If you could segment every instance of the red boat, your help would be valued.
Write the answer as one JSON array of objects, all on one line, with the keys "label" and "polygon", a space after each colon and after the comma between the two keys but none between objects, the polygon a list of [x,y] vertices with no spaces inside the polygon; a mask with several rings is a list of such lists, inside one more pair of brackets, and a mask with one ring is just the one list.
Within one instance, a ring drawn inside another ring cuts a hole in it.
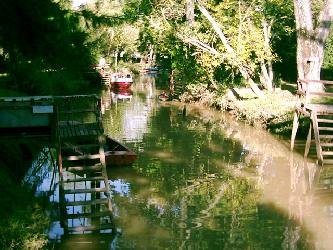
[{"label": "red boat", "polygon": [[112,88],[111,90],[112,101],[118,102],[117,101],[119,100],[124,101],[128,100],[131,101],[133,95],[133,91],[130,89],[116,89]]},{"label": "red boat", "polygon": [[124,166],[131,165],[137,158],[137,154],[130,149],[126,146],[115,140],[109,137],[106,137],[106,144],[104,149],[105,151],[106,165],[109,166]]},{"label": "red boat", "polygon": [[111,76],[110,82],[112,87],[118,89],[126,89],[130,87],[133,83],[133,79],[131,75],[129,74],[117,73],[113,73]]},{"label": "red boat", "polygon": [[169,98],[169,96],[163,91],[158,97],[160,101],[167,101]]}]

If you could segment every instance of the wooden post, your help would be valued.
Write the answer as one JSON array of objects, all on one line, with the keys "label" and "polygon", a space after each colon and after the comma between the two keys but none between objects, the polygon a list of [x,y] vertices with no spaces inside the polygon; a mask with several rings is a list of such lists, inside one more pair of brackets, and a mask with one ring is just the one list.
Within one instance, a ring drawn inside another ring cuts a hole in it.
[{"label": "wooden post", "polygon": [[307,157],[310,149],[311,144],[312,132],[312,122],[310,121],[309,131],[308,132],[306,144],[305,148],[304,157]]},{"label": "wooden post", "polygon": [[313,110],[311,114],[311,119],[313,126],[315,141],[316,145],[316,149],[318,161],[318,164],[321,165],[323,164],[323,159],[322,152],[320,144],[319,131],[318,127],[317,114],[316,110]]},{"label": "wooden post", "polygon": [[293,125],[291,139],[291,150],[295,149],[294,148],[294,144],[298,128],[299,124],[299,120],[300,114],[298,110],[295,110],[294,114]]}]

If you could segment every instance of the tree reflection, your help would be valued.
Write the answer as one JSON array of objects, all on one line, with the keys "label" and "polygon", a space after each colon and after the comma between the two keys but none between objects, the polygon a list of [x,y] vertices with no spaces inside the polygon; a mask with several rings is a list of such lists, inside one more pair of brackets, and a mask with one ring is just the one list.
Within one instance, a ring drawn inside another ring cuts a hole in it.
[{"label": "tree reflection", "polygon": [[[129,190],[126,197],[114,193],[114,203],[117,213],[118,225],[129,234],[119,242],[119,247],[129,247],[134,244],[143,248],[147,246],[145,241],[154,242],[159,246],[182,249],[196,248],[203,249],[272,249],[278,247],[307,248],[312,244],[307,242],[311,236],[298,224],[296,219],[288,216],[288,212],[262,199],[264,189],[279,172],[275,167],[275,160],[281,158],[283,154],[262,137],[255,137],[242,130],[241,125],[229,121],[224,117],[219,120],[206,113],[197,117],[195,113],[200,110],[191,110],[185,118],[182,114],[180,106],[161,105],[158,111],[147,117],[147,132],[143,134],[142,141],[131,144],[140,152],[137,162],[130,168],[112,173],[110,169],[111,179],[118,178],[128,183]],[[283,160],[287,167],[289,161]],[[261,147],[267,142],[266,148]]]}]

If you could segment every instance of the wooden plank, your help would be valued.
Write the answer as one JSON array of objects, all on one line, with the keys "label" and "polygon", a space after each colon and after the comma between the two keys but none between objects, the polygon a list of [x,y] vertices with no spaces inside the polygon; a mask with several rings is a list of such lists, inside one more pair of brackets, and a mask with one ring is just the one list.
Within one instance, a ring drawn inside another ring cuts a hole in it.
[{"label": "wooden plank", "polygon": [[92,113],[96,112],[96,109],[94,108],[90,108],[86,109],[81,109],[73,110],[75,109],[67,110],[60,110],[59,113],[62,114],[68,114],[83,113]]},{"label": "wooden plank", "polygon": [[329,97],[333,97],[333,93],[331,92],[324,92],[312,91],[308,91],[308,94],[312,96],[319,96],[326,97],[324,96]]},{"label": "wooden plank", "polygon": [[312,132],[312,123],[310,122],[309,130],[308,133],[305,147],[304,156],[305,157],[307,157],[310,149],[311,144]]},{"label": "wooden plank", "polygon": [[323,163],[322,150],[320,144],[319,130],[318,129],[317,115],[316,111],[313,111],[311,117],[314,133],[314,134],[316,145],[317,158],[319,162],[319,164],[321,164]]},{"label": "wooden plank", "polygon": [[102,170],[102,168],[101,164],[96,164],[98,165],[86,166],[78,166],[66,167],[67,171],[80,171],[93,172]]},{"label": "wooden plank", "polygon": [[333,135],[319,135],[319,138],[322,139],[333,139]]},{"label": "wooden plank", "polygon": [[109,201],[109,199],[105,198],[107,199],[102,199],[90,200],[86,201],[88,200],[78,201],[67,201],[65,204],[65,206],[79,206],[92,205],[103,204],[107,204]]},{"label": "wooden plank", "polygon": [[321,143],[321,146],[324,147],[333,147],[333,143]]},{"label": "wooden plank", "polygon": [[64,180],[65,183],[80,182],[91,182],[100,181],[104,180],[104,177],[102,176],[99,176],[95,177],[90,177],[82,178],[70,179]]},{"label": "wooden plank", "polygon": [[293,125],[291,139],[291,150],[295,149],[294,148],[294,145],[297,132],[299,124],[299,116],[300,116],[298,111],[296,110],[294,113]]},{"label": "wooden plank", "polygon": [[107,211],[96,212],[92,213],[81,213],[71,214],[67,214],[64,216],[68,219],[86,218],[96,218],[111,217],[112,215],[112,213],[111,212],[107,210]]},{"label": "wooden plank", "polygon": [[85,154],[87,155],[73,156],[75,155],[64,157],[63,160],[68,161],[86,160],[87,159],[99,159],[100,157],[100,155],[98,154]]},{"label": "wooden plank", "polygon": [[324,113],[325,114],[333,114],[333,105],[323,104],[305,104],[305,108],[309,110],[318,112],[320,114]]},{"label": "wooden plank", "polygon": [[333,127],[318,127],[319,131],[333,131]]},{"label": "wooden plank", "polygon": [[327,156],[333,156],[333,151],[322,151],[322,155]]},{"label": "wooden plank", "polygon": [[321,119],[317,119],[318,123],[333,123],[333,119],[323,119],[319,118]]},{"label": "wooden plank", "polygon": [[65,188],[64,193],[67,194],[72,194],[89,193],[94,193],[103,192],[107,192],[107,188],[103,188],[105,187],[101,188],[97,188],[83,189],[74,189],[66,190]]},{"label": "wooden plank", "polygon": [[309,84],[310,83],[316,83],[329,84],[333,84],[333,81],[325,80],[314,80],[302,79],[298,79],[298,82]]},{"label": "wooden plank", "polygon": [[78,144],[73,145],[73,144],[66,143],[64,144],[66,145],[61,148],[65,150],[68,149],[74,150],[78,149],[76,150],[86,151],[84,152],[88,151],[90,152],[95,150],[95,151],[99,148],[99,144],[92,143],[90,144],[80,144],[76,145]]},{"label": "wooden plank", "polygon": [[70,232],[77,232],[94,231],[105,230],[110,229],[114,229],[114,224],[112,223],[104,223],[106,224],[102,224],[94,226],[83,226],[73,227],[69,227],[66,229]]},{"label": "wooden plank", "polygon": [[333,163],[333,159],[324,159],[323,161],[324,165],[328,164],[326,165],[332,165]]}]

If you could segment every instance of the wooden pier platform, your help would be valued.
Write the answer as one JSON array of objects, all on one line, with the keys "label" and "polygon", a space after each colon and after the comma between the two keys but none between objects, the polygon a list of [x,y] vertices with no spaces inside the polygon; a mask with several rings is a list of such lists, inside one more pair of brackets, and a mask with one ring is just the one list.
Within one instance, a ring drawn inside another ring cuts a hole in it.
[{"label": "wooden pier platform", "polygon": [[115,227],[113,222],[111,196],[106,168],[104,148],[105,140],[101,123],[101,118],[100,99],[96,96],[75,96],[65,98],[56,104],[57,125],[56,134],[56,141],[58,156],[60,183],[60,192],[61,224],[64,229],[65,234],[83,234],[102,233],[111,234],[115,232]]},{"label": "wooden pier platform", "polygon": [[104,148],[105,140],[101,118],[101,99],[96,95],[77,95],[73,96],[45,96],[11,97],[0,98],[0,131],[14,132],[18,135],[26,134],[33,130],[40,132],[45,131],[46,135],[52,138],[51,142],[56,149],[60,180],[59,187],[61,224],[66,235],[77,234],[100,233],[112,234],[115,230],[112,215],[112,208],[110,188],[106,168]]}]

